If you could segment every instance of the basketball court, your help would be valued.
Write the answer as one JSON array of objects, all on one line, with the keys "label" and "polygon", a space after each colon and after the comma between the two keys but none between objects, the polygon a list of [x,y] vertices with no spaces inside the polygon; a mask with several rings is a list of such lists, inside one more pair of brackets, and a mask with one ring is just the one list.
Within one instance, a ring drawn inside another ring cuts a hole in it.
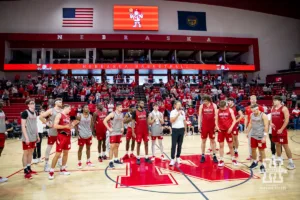
[{"label": "basketball court", "polygon": [[[25,180],[21,163],[22,154],[21,141],[17,140],[7,140],[6,145],[1,159],[0,170],[3,177],[7,176],[9,181],[0,185],[0,199],[77,199],[157,199],[213,199],[281,199],[285,198],[292,199],[297,199],[300,195],[300,187],[297,180],[300,178],[300,174],[297,169],[290,171],[286,169],[287,159],[284,160],[284,166],[280,167],[269,166],[270,160],[266,160],[267,172],[265,177],[259,173],[259,169],[249,170],[250,161],[246,161],[247,155],[247,138],[242,132],[239,136],[240,144],[238,161],[240,166],[233,167],[229,155],[225,156],[225,168],[220,168],[209,159],[209,153],[207,153],[207,160],[205,164],[200,164],[200,135],[185,136],[182,155],[183,163],[177,166],[169,167],[169,161],[161,161],[159,152],[157,147],[157,157],[153,164],[145,164],[142,159],[141,165],[137,166],[134,159],[121,165],[117,165],[113,170],[107,168],[108,160],[101,163],[97,162],[97,150],[96,139],[93,140],[91,161],[95,164],[95,167],[88,167],[84,166],[80,171],[77,167],[77,138],[72,138],[72,147],[70,151],[67,170],[71,172],[71,176],[65,176],[59,175],[56,171],[54,180],[48,180],[48,173],[43,171],[44,163],[35,164],[31,167],[39,173],[30,180]],[[291,146],[296,167],[300,165],[300,132],[289,131],[289,143]],[[171,140],[171,136],[165,136],[163,142],[165,149],[165,154],[169,159],[170,154]],[[123,136],[120,148],[120,156],[123,156],[125,152],[125,139]],[[44,139],[42,146],[42,152],[44,152],[46,147],[46,139]],[[268,147],[267,152],[267,158],[271,158],[271,153]],[[83,157],[82,161],[85,162],[85,154],[83,151]],[[50,158],[53,158],[53,152]],[[56,170],[60,170],[57,166]],[[268,141],[267,145],[270,146]]]}]

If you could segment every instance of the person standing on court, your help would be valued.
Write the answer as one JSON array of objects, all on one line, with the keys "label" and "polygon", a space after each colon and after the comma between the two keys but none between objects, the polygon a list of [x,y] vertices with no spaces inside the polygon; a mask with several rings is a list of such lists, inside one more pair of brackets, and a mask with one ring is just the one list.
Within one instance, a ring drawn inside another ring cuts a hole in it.
[{"label": "person standing on court", "polygon": [[82,152],[85,144],[86,146],[86,154],[87,158],[86,165],[89,167],[94,167],[94,165],[90,160],[91,149],[92,141],[92,116],[90,115],[90,111],[88,105],[84,105],[83,108],[83,113],[77,116],[77,120],[79,121],[78,128],[78,134],[79,132],[78,139],[78,147],[79,145],[78,154],[78,168],[80,169],[82,168],[82,164],[81,160],[82,156]]},{"label": "person standing on court", "polygon": [[[46,112],[42,113],[39,118],[42,122],[43,123],[50,127],[48,137],[47,146],[45,154],[45,163],[44,170],[45,172],[49,172],[50,168],[49,161],[50,153],[53,146],[56,142],[58,133],[57,134],[57,129],[53,128],[54,121],[57,114],[61,113],[62,109],[62,105],[63,103],[61,98],[58,98],[54,100],[54,105],[56,105],[52,108],[49,108]],[[61,167],[62,165],[62,158],[59,158],[58,162]],[[51,120],[47,122],[46,118],[49,117],[50,119]]]},{"label": "person standing on court", "polygon": [[[41,147],[43,135],[44,129],[46,126],[46,124],[42,123],[42,122],[39,118],[38,116],[37,121],[38,133],[40,138],[40,142],[37,143],[33,153],[33,163],[36,164],[42,162],[41,157]],[[40,112],[40,114],[42,114],[46,111],[42,109]]]},{"label": "person standing on court", "polygon": [[[259,105],[255,104],[251,106],[252,113],[250,116],[248,126],[246,131],[247,137],[251,137],[250,142],[251,140],[252,156],[253,160],[251,166],[248,168],[252,169],[256,168],[258,165],[257,155],[256,151],[257,147],[263,160],[266,158],[265,152],[266,144],[266,138],[268,134],[269,124],[268,118],[266,114],[260,111],[258,106]],[[260,173],[264,173],[266,172],[265,167],[263,161],[261,165],[260,168]]]},{"label": "person standing on court", "polygon": [[[6,135],[9,134],[6,132],[6,128],[5,119],[6,118],[5,114],[2,109],[4,104],[0,103],[0,156],[1,158],[1,154],[4,148],[5,144]],[[6,182],[9,179],[2,177],[4,178],[0,177],[0,183]]]},{"label": "person standing on court", "polygon": [[[92,128],[94,132],[94,133],[97,137],[98,143],[98,161],[101,162],[107,159],[106,152],[106,135],[107,129],[104,124],[103,122],[105,118],[107,115],[107,113],[104,108],[102,104],[98,103],[96,112],[93,113]],[[102,154],[101,152],[102,149]]]},{"label": "person standing on court", "polygon": [[57,137],[56,146],[56,151],[55,155],[52,160],[51,167],[49,171],[49,180],[53,180],[54,178],[54,169],[56,165],[58,160],[61,156],[61,154],[63,154],[62,161],[62,165],[60,169],[60,175],[65,175],[67,176],[71,174],[66,169],[66,162],[67,164],[69,150],[71,149],[71,129],[79,123],[79,121],[75,120],[71,122],[69,114],[71,110],[71,106],[67,104],[63,104],[63,109],[59,114],[58,112],[54,120],[53,127],[53,128],[57,129],[57,133],[58,133]]},{"label": "person standing on court", "polygon": [[[124,131],[123,115],[122,110],[122,105],[123,104],[117,103],[115,112],[110,113],[104,120],[103,122],[105,126],[109,132],[110,145],[109,158],[111,159],[109,163],[109,168],[115,168],[114,164],[123,164],[121,161],[118,157],[119,150],[119,146],[121,142],[121,138]],[[108,124],[109,121],[111,121],[111,128]]]},{"label": "person standing on court", "polygon": [[24,170],[24,174],[25,179],[32,179],[32,174],[36,174],[38,173],[32,170],[31,169],[32,155],[34,150],[36,146],[36,142],[39,142],[40,140],[38,133],[37,122],[37,116],[35,112],[35,101],[31,99],[27,99],[25,103],[28,107],[21,115],[22,138],[23,152],[23,159],[22,159]]},{"label": "person standing on court", "polygon": [[163,118],[163,114],[158,110],[158,105],[159,104],[155,103],[153,105],[153,111],[149,114],[148,119],[148,124],[151,125],[150,129],[151,133],[152,145],[152,156],[151,160],[154,161],[155,159],[155,153],[156,143],[156,139],[158,139],[159,148],[161,152],[161,160],[166,160],[166,158],[164,156],[163,146],[162,142],[163,138],[162,133],[162,125],[164,122]]},{"label": "person standing on court", "polygon": [[175,101],[174,105],[175,109],[172,110],[170,114],[170,119],[172,126],[172,137],[171,156],[171,161],[169,165],[172,166],[176,165],[175,164],[175,151],[177,145],[177,149],[176,160],[177,164],[180,164],[180,157],[182,146],[184,136],[186,133],[186,120],[185,113],[182,109],[182,106],[180,101]]},{"label": "person standing on court", "polygon": [[148,114],[145,110],[144,107],[144,103],[143,101],[139,101],[138,107],[135,112],[132,113],[132,136],[136,138],[137,146],[137,157],[136,164],[139,165],[140,165],[140,149],[142,141],[143,140],[144,141],[145,153],[145,162],[149,164],[153,163],[152,162],[148,156],[148,144],[149,138],[148,140],[149,132],[147,118],[148,118]]}]

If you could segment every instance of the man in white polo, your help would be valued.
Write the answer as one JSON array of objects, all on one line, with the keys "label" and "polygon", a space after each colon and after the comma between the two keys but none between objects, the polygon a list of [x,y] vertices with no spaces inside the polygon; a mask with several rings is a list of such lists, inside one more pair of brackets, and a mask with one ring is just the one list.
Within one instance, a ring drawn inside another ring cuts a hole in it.
[{"label": "man in white polo", "polygon": [[186,132],[186,119],[184,111],[182,110],[182,106],[180,101],[176,101],[174,104],[175,109],[171,111],[170,116],[170,121],[172,125],[172,138],[171,157],[171,161],[169,165],[172,166],[175,164],[175,150],[177,144],[177,149],[176,160],[177,164],[180,164],[180,157],[182,146],[184,136]]}]

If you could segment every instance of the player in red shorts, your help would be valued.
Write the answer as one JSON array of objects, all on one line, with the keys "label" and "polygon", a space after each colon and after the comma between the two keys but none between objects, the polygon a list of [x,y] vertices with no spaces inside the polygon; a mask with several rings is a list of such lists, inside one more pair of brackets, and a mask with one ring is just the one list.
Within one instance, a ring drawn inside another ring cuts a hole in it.
[{"label": "player in red shorts", "polygon": [[226,138],[227,143],[229,148],[232,159],[232,164],[237,166],[237,162],[234,155],[233,146],[232,142],[233,142],[232,132],[234,127],[235,127],[236,121],[235,114],[234,116],[234,111],[226,106],[226,101],[220,101],[219,108],[216,113],[216,120],[215,118],[216,129],[218,132],[218,140],[220,147],[220,157],[218,165],[219,167],[223,167],[224,165],[223,157],[224,155],[224,139]]},{"label": "player in red shorts", "polygon": [[217,106],[212,101],[211,97],[207,95],[204,95],[203,99],[203,103],[199,108],[199,112],[198,123],[200,127],[201,125],[201,133],[202,143],[201,147],[202,153],[201,161],[199,162],[204,163],[205,161],[205,151],[206,141],[209,136],[210,141],[210,145],[212,149],[213,153],[213,160],[215,163],[219,163],[218,162],[215,152],[216,153],[215,131],[215,118],[217,110]]},{"label": "player in red shorts", "polygon": [[[250,120],[249,120],[252,113],[251,106],[252,105],[258,104],[257,103],[257,99],[255,95],[251,95],[253,96],[250,96],[250,105],[245,108],[245,112],[244,125],[244,130],[247,130],[248,125]],[[251,137],[248,137],[248,141],[249,157],[248,156],[247,160],[251,160],[252,158],[252,154],[251,141]],[[258,105],[259,110],[262,112],[264,112],[264,110],[262,106]]]},{"label": "player in red shorts", "polygon": [[[234,113],[236,119],[236,123],[234,127],[233,128],[232,134],[233,136],[233,143],[234,153],[237,158],[238,156],[238,151],[239,143],[238,138],[239,128],[238,126],[241,120],[244,116],[243,113],[238,106],[235,105],[234,100],[234,99],[230,97],[227,101],[228,103],[228,107],[232,109]],[[231,154],[232,153],[228,152],[227,155]]]},{"label": "player in red shorts", "polygon": [[[93,115],[92,125],[93,129],[98,141],[98,161],[101,162],[103,161],[101,160],[106,160],[107,158],[106,153],[105,155],[106,149],[106,135],[107,129],[104,124],[103,121],[107,115],[107,113],[104,108],[99,102],[97,105],[97,109],[95,113]],[[102,154],[101,152],[102,149]]]},{"label": "player in red shorts", "polygon": [[282,145],[285,150],[286,154],[289,160],[289,162],[287,166],[287,169],[292,170],[296,168],[292,159],[292,154],[288,144],[288,135],[287,128],[286,128],[289,122],[289,112],[287,108],[288,107],[283,106],[282,103],[282,98],[279,96],[274,96],[273,99],[273,104],[274,106],[271,111],[271,123],[270,121],[272,128],[272,141],[276,144],[277,160],[277,164],[283,164],[283,160],[281,158],[281,147]]},{"label": "player in red shorts", "polygon": [[[126,141],[126,153],[123,158],[123,160],[129,159],[130,158],[134,158],[135,156],[133,152],[134,152],[135,142],[135,137],[133,137],[132,132],[132,113],[135,112],[135,106],[133,105],[132,104],[129,108],[129,112],[125,115],[124,120],[124,124],[128,125],[127,126]],[[131,147],[131,152],[129,156],[130,140],[132,140]]]},{"label": "player in red shorts", "polygon": [[[111,160],[109,163],[109,167],[112,168],[114,168],[114,164],[124,164],[118,159],[118,155],[119,145],[121,142],[121,138],[124,131],[123,115],[122,110],[122,104],[117,103],[115,112],[110,113],[104,120],[103,122],[109,132],[110,142],[110,147],[109,156]],[[111,127],[109,127],[108,122],[110,119],[111,121]]]},{"label": "player in red shorts", "polygon": [[70,172],[66,171],[66,165],[68,158],[68,153],[71,148],[71,130],[75,125],[79,123],[76,119],[71,123],[69,114],[71,110],[71,106],[67,104],[65,104],[64,106],[63,104],[63,108],[62,112],[57,114],[54,120],[54,124],[53,127],[58,130],[56,131],[58,132],[56,144],[56,153],[52,161],[51,166],[49,173],[49,180],[55,179],[54,178],[54,169],[60,156],[62,152],[63,154],[62,161],[62,165],[60,169],[60,175],[70,175]]},{"label": "player in red shorts", "polygon": [[32,178],[31,174],[37,174],[35,171],[31,170],[31,166],[32,156],[34,150],[36,146],[36,142],[39,142],[40,140],[38,133],[37,124],[37,116],[35,112],[35,101],[31,99],[27,99],[25,103],[28,107],[28,109],[23,112],[22,111],[21,117],[22,137],[23,152],[23,156],[22,160],[24,169],[25,176],[25,179],[30,179]]},{"label": "player in red shorts", "polygon": [[[7,128],[6,130],[6,125],[5,121],[6,119],[5,114],[2,109],[4,104],[0,103],[0,156],[1,158],[1,154],[4,148],[5,144],[6,135],[9,134],[6,132]],[[9,179],[5,178],[0,177],[0,183],[6,182]]]},{"label": "player in red shorts", "polygon": [[[53,146],[57,139],[57,130],[53,128],[53,125],[56,115],[61,112],[62,108],[62,103],[63,103],[61,98],[58,98],[54,100],[54,106],[54,107],[49,109],[45,112],[40,115],[40,120],[49,127],[49,131],[47,143],[47,147],[45,153],[45,163],[44,170],[45,172],[49,172],[50,168],[49,161],[50,153]],[[60,157],[58,161],[58,162],[60,166],[62,165],[62,161]],[[50,120],[48,121],[45,119],[49,117]],[[53,105],[49,105],[49,106],[53,106]]]},{"label": "player in red shorts", "polygon": [[[256,168],[258,165],[256,150],[258,147],[262,159],[265,159],[266,138],[268,134],[269,124],[268,118],[266,114],[265,114],[259,110],[258,105],[254,104],[255,105],[251,105],[252,114],[250,116],[250,121],[248,125],[246,132],[248,138],[251,134],[251,141],[252,155],[253,161],[250,167],[248,168],[252,169]],[[264,173],[266,172],[264,164],[262,163],[260,167],[260,173]],[[249,135],[250,131],[252,133]]]},{"label": "player in red shorts", "polygon": [[82,164],[81,160],[82,156],[82,152],[85,144],[86,146],[86,152],[87,158],[86,165],[89,167],[94,167],[94,165],[90,160],[91,148],[93,135],[92,134],[92,117],[90,114],[89,106],[88,105],[84,105],[83,108],[83,113],[78,115],[77,118],[78,122],[79,120],[78,129],[78,134],[79,132],[78,139],[78,147],[79,145],[78,154],[78,168],[80,169],[82,168]]},{"label": "player in red shorts", "polygon": [[159,148],[161,153],[161,160],[166,160],[165,156],[164,156],[162,140],[163,140],[162,131],[162,125],[164,122],[163,115],[158,109],[158,104],[156,103],[154,103],[153,107],[153,111],[149,114],[148,121],[149,125],[151,125],[150,129],[151,133],[152,145],[152,156],[151,160],[155,160],[156,138],[157,139],[158,139]]},{"label": "player in red shorts", "polygon": [[140,149],[142,140],[144,141],[145,151],[145,162],[148,163],[152,163],[152,162],[148,156],[148,144],[149,138],[148,140],[149,133],[147,120],[148,116],[147,112],[144,109],[144,103],[143,101],[139,101],[138,108],[132,115],[132,134],[135,138],[136,136],[137,148],[137,162],[136,160],[137,165],[140,165]]}]

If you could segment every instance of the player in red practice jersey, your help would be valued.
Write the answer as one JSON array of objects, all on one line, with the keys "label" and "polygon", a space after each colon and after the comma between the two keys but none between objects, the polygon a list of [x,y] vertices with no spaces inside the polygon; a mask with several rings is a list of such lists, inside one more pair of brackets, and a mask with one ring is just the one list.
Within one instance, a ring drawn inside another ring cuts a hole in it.
[{"label": "player in red practice jersey", "polygon": [[[106,135],[107,129],[104,124],[103,121],[107,115],[107,113],[104,108],[100,103],[98,103],[96,112],[93,114],[93,118],[92,123],[93,133],[97,136],[98,144],[98,161],[101,162],[103,161],[101,160],[105,160],[107,159],[106,152]],[[102,154],[101,152],[102,149]]]},{"label": "player in red practice jersey", "polygon": [[201,163],[205,163],[205,154],[204,156],[207,137],[209,136],[210,140],[210,145],[212,149],[213,153],[213,160],[215,163],[219,163],[215,154],[216,152],[215,131],[215,119],[217,108],[216,104],[212,103],[212,100],[210,96],[206,95],[203,98],[203,103],[199,108],[199,112],[198,123],[200,127],[201,125],[201,133],[202,143],[201,147],[202,151]]},{"label": "player in red practice jersey", "polygon": [[[253,96],[250,96],[250,105],[245,108],[245,113],[244,126],[244,130],[247,130],[248,125],[250,120],[249,120],[252,113],[251,106],[252,105],[258,104],[257,103],[257,99],[255,95],[251,95]],[[252,160],[252,156],[251,139],[251,135],[249,135],[248,139],[248,143],[249,157],[248,156],[247,160]],[[262,112],[264,112],[264,110],[262,106],[258,105],[259,110]]]},{"label": "player in red practice jersey", "polygon": [[149,157],[148,156],[148,145],[149,137],[148,139],[149,133],[148,123],[147,121],[148,115],[146,111],[144,109],[144,103],[143,101],[139,101],[138,108],[135,112],[132,113],[132,133],[133,137],[136,137],[137,147],[137,162],[136,160],[137,165],[140,165],[140,149],[142,140],[144,141],[145,151],[145,162],[148,163],[152,163]]},{"label": "player in red practice jersey", "polygon": [[279,96],[274,96],[273,99],[273,104],[274,106],[271,111],[271,123],[270,121],[272,128],[272,140],[276,145],[277,159],[277,163],[282,165],[283,161],[281,155],[282,151],[281,150],[281,146],[283,146],[285,150],[287,156],[289,160],[288,164],[287,169],[291,170],[295,169],[295,166],[292,159],[292,154],[288,144],[288,135],[287,128],[286,128],[289,122],[289,112],[287,108],[288,107],[283,106],[282,103],[282,98]]},{"label": "player in red practice jersey", "polygon": [[237,166],[237,162],[234,155],[233,146],[232,141],[233,143],[232,133],[233,129],[235,126],[236,122],[236,118],[232,109],[227,107],[226,105],[226,101],[220,101],[219,108],[220,108],[216,113],[215,123],[216,125],[216,129],[218,132],[218,140],[220,147],[220,157],[218,165],[219,167],[223,167],[224,165],[223,157],[224,155],[224,139],[226,138],[227,143],[229,148],[232,159],[232,164]]},{"label": "player in red practice jersey", "polygon": [[[238,138],[239,128],[238,126],[241,120],[244,116],[243,113],[238,106],[235,105],[234,100],[233,98],[228,98],[228,107],[232,109],[234,113],[236,121],[236,123],[234,127],[233,128],[232,134],[233,138],[233,143],[234,153],[237,158],[238,156],[238,151],[239,143]],[[231,153],[229,152],[226,154],[228,155]]]},{"label": "player in red practice jersey", "polygon": [[75,125],[79,123],[76,119],[71,123],[69,115],[71,109],[70,105],[66,104],[62,106],[64,107],[63,108],[62,112],[57,114],[54,121],[54,128],[57,129],[58,135],[57,134],[56,149],[56,153],[53,159],[51,164],[51,168],[49,174],[49,178],[50,180],[54,179],[54,169],[61,154],[63,151],[62,166],[59,173],[62,175],[70,175],[70,172],[66,171],[66,165],[68,158],[68,152],[71,148],[71,130]]}]

